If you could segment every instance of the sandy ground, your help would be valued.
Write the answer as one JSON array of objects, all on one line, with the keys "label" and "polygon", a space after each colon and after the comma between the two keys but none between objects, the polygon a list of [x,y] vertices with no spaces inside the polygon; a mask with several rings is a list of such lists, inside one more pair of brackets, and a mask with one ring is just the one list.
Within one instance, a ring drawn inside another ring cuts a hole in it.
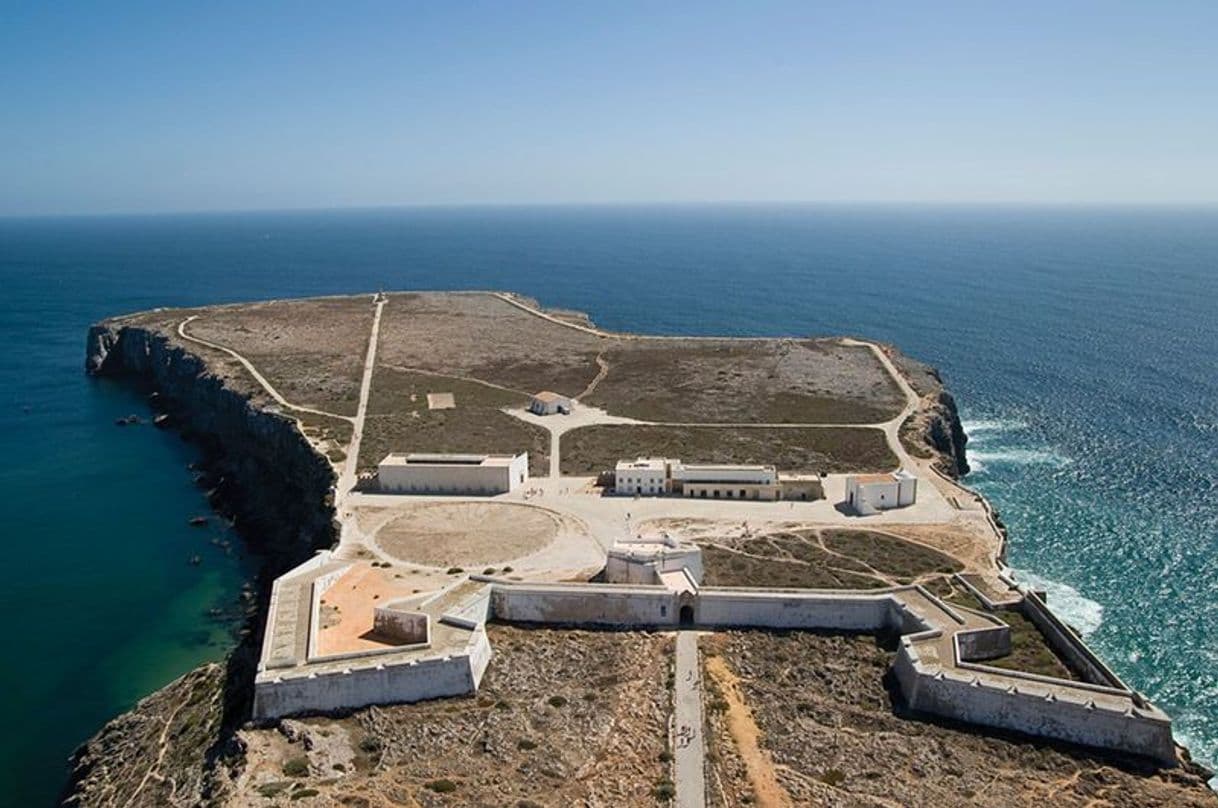
[{"label": "sandy ground", "polygon": [[355,513],[366,542],[380,556],[438,569],[460,567],[479,572],[484,567],[508,565],[518,572],[584,568],[600,564],[602,556],[584,524],[577,518],[523,502],[505,502],[500,499],[483,498],[475,500],[388,496],[362,497]]},{"label": "sandy ground", "polygon": [[356,564],[330,587],[322,597],[320,613],[321,627],[317,633],[319,655],[326,655],[365,650],[378,650],[398,644],[378,637],[372,633],[374,608],[392,601],[439,588],[445,581],[430,575],[408,569],[378,568],[362,562]]}]

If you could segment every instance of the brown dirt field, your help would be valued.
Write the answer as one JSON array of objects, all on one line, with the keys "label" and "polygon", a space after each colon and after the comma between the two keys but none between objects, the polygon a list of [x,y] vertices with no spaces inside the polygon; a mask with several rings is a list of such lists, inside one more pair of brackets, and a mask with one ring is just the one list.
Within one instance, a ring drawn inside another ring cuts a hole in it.
[{"label": "brown dirt field", "polygon": [[767,423],[874,423],[889,420],[900,412],[905,402],[899,390],[868,348],[843,346],[831,341],[777,339],[761,341],[641,340],[610,348],[603,357],[611,369],[586,402],[615,414],[649,421]]},{"label": "brown dirt field", "polygon": [[897,462],[880,430],[864,428],[741,428],[614,425],[599,425],[574,429],[561,437],[562,471],[563,475],[589,475],[613,468],[619,459],[646,456],[676,457],[690,463],[741,463],[774,465],[781,471],[812,473],[875,472],[896,469]]},{"label": "brown dirt field", "polygon": [[378,363],[483,380],[529,394],[548,388],[566,395],[577,395],[600,371],[594,360],[606,341],[590,334],[547,322],[490,295],[427,293],[391,294],[382,315]]},{"label": "brown dirt field", "polygon": [[[780,784],[794,803],[842,806],[1012,806],[1216,806],[1218,801],[1197,774],[1187,770],[1155,771],[1142,761],[1119,758],[1084,749],[930,721],[907,715],[887,686],[892,642],[871,637],[805,633],[728,632],[715,635],[721,657],[739,679],[745,699],[762,733],[762,746],[773,761]],[[724,779],[739,786],[739,769],[727,768]]]},{"label": "brown dirt field", "polygon": [[518,559],[543,548],[557,537],[560,523],[555,515],[541,508],[505,503],[460,502],[422,504],[394,517],[375,531],[376,543],[387,553],[404,561],[433,566],[484,566]]},{"label": "brown dirt field", "polygon": [[[709,745],[716,754],[710,755],[709,802],[720,805],[734,805],[746,802],[765,808],[784,808],[792,803],[779,782],[777,772],[769,755],[761,746],[761,732],[744,698],[739,681],[725,661],[717,655],[704,655],[703,660],[704,679],[710,696],[706,705]],[[739,764],[725,769],[725,762],[732,757]]]},{"label": "brown dirt field", "polygon": [[[666,748],[671,698],[668,685],[672,635],[625,632],[555,631],[492,625],[487,628],[495,652],[477,696],[361,710],[346,718],[310,718],[303,722],[318,739],[338,740],[355,762],[340,770],[321,771],[325,755],[299,741],[288,744],[276,729],[245,729],[241,734],[247,750],[244,768],[252,775],[234,786],[225,805],[335,805],[634,806],[659,805],[652,790],[670,774],[662,757]],[[297,778],[283,774],[284,764],[298,757],[305,773]],[[309,802],[292,801],[291,794],[306,788],[318,791]],[[449,794],[433,790],[445,779],[455,787]],[[264,798],[260,792],[281,788],[274,797]]]}]

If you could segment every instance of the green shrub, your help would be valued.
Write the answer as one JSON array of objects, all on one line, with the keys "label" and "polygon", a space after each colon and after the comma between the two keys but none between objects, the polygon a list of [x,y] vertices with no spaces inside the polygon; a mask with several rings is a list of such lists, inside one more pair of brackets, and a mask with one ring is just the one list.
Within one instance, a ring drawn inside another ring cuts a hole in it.
[{"label": "green shrub", "polygon": [[671,780],[663,779],[657,783],[653,790],[653,794],[656,799],[662,802],[670,802],[675,796],[675,787]]},{"label": "green shrub", "polygon": [[276,796],[286,790],[291,783],[288,781],[276,781],[263,784],[257,787],[257,793],[264,797],[270,798]]},{"label": "green shrub", "polygon": [[820,774],[820,780],[826,784],[835,787],[841,784],[846,778],[845,773],[837,769],[829,769]]},{"label": "green shrub", "polygon": [[555,708],[562,708],[568,703],[566,698],[560,695],[555,695],[548,698],[548,703]]},{"label": "green shrub", "polygon": [[518,749],[525,751],[531,751],[537,748],[537,743],[528,738],[521,738],[517,745]]},{"label": "green shrub", "polygon": [[359,745],[360,750],[368,754],[374,754],[382,750],[382,743],[378,737],[371,735],[367,735],[360,740]]},{"label": "green shrub", "polygon": [[284,774],[291,777],[302,777],[308,775],[309,765],[308,757],[301,755],[288,759],[283,765],[282,769]]},{"label": "green shrub", "polygon": [[464,572],[463,568],[455,566],[447,569],[446,574],[450,575],[454,575],[461,574]]},{"label": "green shrub", "polygon": [[296,800],[316,796],[320,793],[317,789],[311,788],[304,788],[292,793],[290,797],[291,800]]},{"label": "green shrub", "polygon": [[457,785],[454,781],[444,778],[431,781],[425,784],[426,788],[436,793],[451,793],[457,791]]}]

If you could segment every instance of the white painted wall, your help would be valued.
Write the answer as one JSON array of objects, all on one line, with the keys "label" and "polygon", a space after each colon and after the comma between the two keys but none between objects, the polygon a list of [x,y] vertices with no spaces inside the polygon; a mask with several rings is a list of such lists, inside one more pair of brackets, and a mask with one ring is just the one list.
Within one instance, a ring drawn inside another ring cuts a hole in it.
[{"label": "white painted wall", "polygon": [[256,682],[253,717],[260,720],[271,719],[307,712],[326,712],[357,708],[374,704],[410,702],[473,693],[476,688],[476,680],[471,663],[471,654],[450,657],[425,659],[413,664],[395,664],[355,666],[336,672],[285,676],[277,680],[269,679]]},{"label": "white painted wall", "polygon": [[471,494],[496,494],[512,491],[524,484],[528,478],[528,464],[527,453],[521,453],[505,465],[419,464],[383,463],[379,465],[377,479],[380,490],[390,493]]}]

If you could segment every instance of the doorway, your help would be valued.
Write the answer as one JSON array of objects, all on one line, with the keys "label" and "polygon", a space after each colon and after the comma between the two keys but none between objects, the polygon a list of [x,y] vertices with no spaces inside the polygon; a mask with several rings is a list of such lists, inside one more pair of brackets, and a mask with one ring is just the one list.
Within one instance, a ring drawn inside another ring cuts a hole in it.
[{"label": "doorway", "polygon": [[694,622],[694,611],[693,606],[688,604],[680,606],[679,615],[679,625],[683,627],[693,626]]}]

